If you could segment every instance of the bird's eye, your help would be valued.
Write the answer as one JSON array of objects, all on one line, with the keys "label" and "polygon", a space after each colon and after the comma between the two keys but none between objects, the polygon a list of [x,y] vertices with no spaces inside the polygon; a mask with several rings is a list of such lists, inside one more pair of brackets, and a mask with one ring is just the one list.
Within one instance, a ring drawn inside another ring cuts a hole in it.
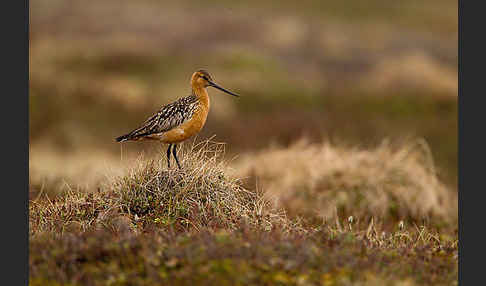
[{"label": "bird's eye", "polygon": [[206,80],[207,82],[208,80],[208,78],[206,76],[202,76],[202,78]]}]

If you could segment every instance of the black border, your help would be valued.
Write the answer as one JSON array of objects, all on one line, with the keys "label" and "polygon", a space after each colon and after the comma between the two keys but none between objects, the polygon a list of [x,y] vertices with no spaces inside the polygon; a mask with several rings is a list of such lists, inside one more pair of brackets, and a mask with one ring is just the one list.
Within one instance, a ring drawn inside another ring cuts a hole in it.
[{"label": "black border", "polygon": [[[3,237],[7,240],[2,244],[4,252],[3,261],[8,265],[3,268],[2,283],[14,281],[10,285],[28,285],[28,257],[29,253],[28,232],[28,184],[29,126],[28,115],[29,59],[29,0],[21,1],[16,0],[8,2],[16,4],[2,9],[4,15],[3,19],[8,19],[9,25],[4,21],[2,26],[4,38],[2,44],[4,58],[3,95],[3,135],[8,134],[3,140],[8,146],[4,147],[4,157],[8,158],[4,165],[6,169],[5,176],[10,186],[3,186],[4,203],[2,208],[3,228]],[[458,58],[459,93],[458,97],[459,149],[459,178],[458,183],[459,201],[459,281],[461,285],[474,285],[477,278],[472,275],[474,271],[480,278],[482,263],[476,263],[470,255],[476,253],[479,262],[482,252],[472,249],[484,243],[481,236],[484,200],[474,200],[469,194],[482,192],[482,181],[473,182],[472,177],[481,178],[483,169],[481,165],[466,167],[466,161],[471,162],[470,158],[479,158],[477,153],[484,145],[480,139],[482,134],[478,134],[466,142],[466,127],[478,131],[482,131],[480,126],[472,126],[473,123],[484,123],[481,117],[483,105],[467,103],[464,96],[469,94],[469,100],[483,97],[484,88],[481,84],[484,76],[479,66],[476,72],[470,72],[467,77],[468,85],[464,86],[465,73],[464,66],[470,67],[472,63],[477,62],[475,53],[484,53],[485,49],[479,44],[483,37],[483,26],[474,20],[481,19],[482,9],[471,7],[475,2],[468,1],[469,11],[464,10],[464,1],[458,1],[458,23],[459,27]],[[466,46],[467,54],[464,51],[466,32],[468,30],[470,42]],[[469,233],[466,237],[465,224],[469,225]],[[465,252],[465,244],[469,246],[469,253]],[[464,122],[469,116],[468,127]],[[476,17],[474,17],[472,10],[477,12]],[[477,244],[470,243],[476,238]],[[478,29],[477,33],[473,32],[474,27]],[[465,206],[467,199],[469,207]],[[12,101],[16,108],[12,108]],[[466,19],[465,14],[469,14]]]},{"label": "black border", "polygon": [[[478,196],[484,194],[484,181],[481,180],[484,175],[484,162],[483,157],[485,143],[484,136],[484,105],[478,101],[484,98],[484,61],[479,60],[484,58],[485,45],[484,40],[484,24],[482,20],[484,16],[484,10],[479,6],[481,2],[461,0],[458,3],[458,23],[459,27],[458,48],[458,74],[459,78],[458,95],[458,158],[459,224],[459,285],[480,285],[484,277],[484,256],[484,237],[482,233],[484,229],[484,208],[485,201]],[[473,162],[474,158],[478,162]]]},{"label": "black border", "polygon": [[29,0],[17,0],[2,2],[2,22],[0,26],[2,31],[2,66],[3,71],[2,80],[2,110],[1,114],[3,142],[4,143],[2,161],[4,169],[3,176],[1,213],[2,231],[2,260],[3,264],[1,281],[3,285],[28,285],[28,270],[29,247],[28,234],[28,204],[29,128],[28,116],[29,60]]}]

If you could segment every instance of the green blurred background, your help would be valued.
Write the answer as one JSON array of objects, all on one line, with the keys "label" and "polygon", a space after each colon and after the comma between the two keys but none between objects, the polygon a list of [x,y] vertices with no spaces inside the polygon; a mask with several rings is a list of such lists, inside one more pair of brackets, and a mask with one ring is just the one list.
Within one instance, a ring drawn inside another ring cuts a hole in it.
[{"label": "green blurred background", "polygon": [[[374,146],[387,137],[394,142],[422,136],[429,143],[436,162],[440,178],[455,189],[457,182],[457,39],[457,1],[441,0],[371,1],[320,1],[314,0],[288,1],[202,1],[108,0],[86,1],[36,0],[30,2],[30,158],[31,184],[42,184],[45,178],[63,174],[63,180],[71,180],[62,171],[76,169],[70,176],[89,171],[81,168],[82,159],[94,154],[109,164],[119,159],[121,150],[114,138],[134,128],[164,104],[190,93],[189,80],[192,73],[201,67],[209,70],[217,83],[243,96],[234,98],[215,90],[210,90],[212,108],[206,125],[197,139],[206,138],[216,134],[214,140],[228,143],[226,150],[231,155],[257,150],[273,144],[287,145],[305,136],[312,142],[326,140],[351,146]],[[123,148],[127,156],[148,149],[154,143],[126,143]],[[83,166],[93,166],[94,160]]]}]

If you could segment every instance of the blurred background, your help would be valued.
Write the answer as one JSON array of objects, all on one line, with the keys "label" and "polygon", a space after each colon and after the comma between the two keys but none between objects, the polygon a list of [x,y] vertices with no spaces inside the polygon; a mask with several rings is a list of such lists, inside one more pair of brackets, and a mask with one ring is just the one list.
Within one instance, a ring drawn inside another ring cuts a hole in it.
[{"label": "blurred background", "polygon": [[304,137],[313,142],[329,141],[356,147],[375,146],[385,138],[395,141],[423,137],[430,145],[441,179],[457,191],[457,147],[458,45],[457,0],[430,0],[386,1],[382,0],[352,1],[304,0],[298,1],[202,1],[108,0],[86,1],[36,0],[30,2],[30,88],[29,103],[30,143],[30,189],[56,188],[66,183],[75,186],[85,186],[102,180],[107,174],[141,153],[160,152],[158,143],[127,143],[120,146],[114,138],[135,128],[160,107],[190,93],[189,79],[192,73],[201,67],[209,70],[214,79],[224,87],[241,95],[235,98],[215,90],[210,90],[212,108],[205,127],[196,141],[216,135],[213,140],[227,143],[226,150],[230,157],[247,152],[253,152],[274,144],[286,146]]}]

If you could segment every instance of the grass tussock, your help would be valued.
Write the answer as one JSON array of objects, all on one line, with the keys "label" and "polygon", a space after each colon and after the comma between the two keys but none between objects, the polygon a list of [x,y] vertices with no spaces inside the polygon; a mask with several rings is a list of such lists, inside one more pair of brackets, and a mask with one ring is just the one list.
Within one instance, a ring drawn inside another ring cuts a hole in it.
[{"label": "grass tussock", "polygon": [[135,167],[129,170],[126,175],[112,178],[92,193],[69,189],[64,195],[54,198],[36,199],[30,203],[30,229],[31,235],[41,232],[87,231],[95,229],[106,228],[114,231],[127,230],[135,232],[161,227],[179,231],[198,230],[202,228],[231,230],[243,225],[268,231],[277,226],[290,227],[284,213],[273,208],[261,193],[243,188],[237,179],[225,174],[226,164],[221,158],[224,152],[224,145],[206,141],[185,149],[181,148],[178,155],[181,159],[182,171],[175,168],[168,170],[165,151],[161,151],[161,157],[145,161],[141,156]]},{"label": "grass tussock", "polygon": [[428,145],[422,140],[394,147],[387,141],[373,149],[344,148],[327,143],[319,144],[309,144],[304,139],[286,148],[275,147],[242,157],[236,168],[240,177],[251,177],[256,180],[258,186],[266,191],[266,196],[281,203],[290,214],[304,215],[310,217],[321,217],[327,219],[335,217],[336,213],[343,216],[367,217],[371,215],[386,219],[411,219],[417,221],[432,217],[444,222],[457,221],[457,196],[437,179],[435,168]]}]

